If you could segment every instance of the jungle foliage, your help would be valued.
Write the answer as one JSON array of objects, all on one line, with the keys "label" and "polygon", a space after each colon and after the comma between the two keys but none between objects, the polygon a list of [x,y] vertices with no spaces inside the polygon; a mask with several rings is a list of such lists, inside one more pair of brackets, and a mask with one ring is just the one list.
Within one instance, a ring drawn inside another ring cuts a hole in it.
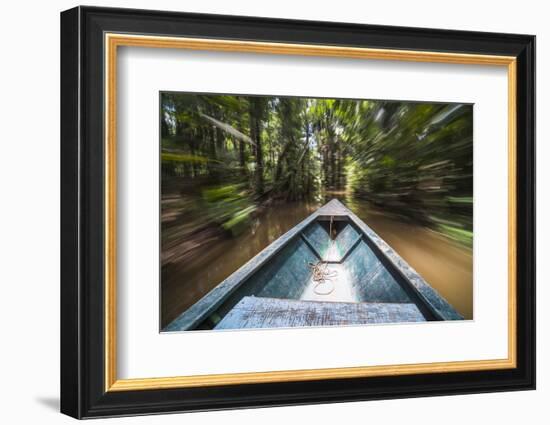
[{"label": "jungle foliage", "polygon": [[432,228],[463,244],[472,245],[473,176],[473,105],[456,104],[263,96],[203,95],[177,93],[162,93],[160,109],[162,190],[164,197],[174,193],[195,195],[201,202],[200,211],[230,232],[248,221],[258,207],[275,200],[292,201],[307,199],[328,191],[345,191],[370,202],[388,214]]}]

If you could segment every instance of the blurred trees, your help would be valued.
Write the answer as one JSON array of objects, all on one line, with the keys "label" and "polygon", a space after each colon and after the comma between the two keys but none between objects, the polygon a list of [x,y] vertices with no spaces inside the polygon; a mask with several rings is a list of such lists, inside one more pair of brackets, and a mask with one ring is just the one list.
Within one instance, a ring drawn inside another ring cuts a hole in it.
[{"label": "blurred trees", "polygon": [[473,109],[472,105],[356,100],[162,93],[160,117],[163,195],[176,192],[194,193],[201,201],[205,213],[227,229],[237,228],[252,215],[258,206],[275,199],[294,201],[304,199],[324,191],[347,191],[384,209],[387,213],[431,227],[464,244],[472,244],[473,147]]},{"label": "blurred trees", "polygon": [[431,227],[464,244],[472,245],[473,195],[473,105],[379,102],[362,102],[360,120],[352,113],[343,114],[347,122],[346,131],[350,136],[351,155],[348,162],[347,181],[349,190],[383,208],[389,213]]}]

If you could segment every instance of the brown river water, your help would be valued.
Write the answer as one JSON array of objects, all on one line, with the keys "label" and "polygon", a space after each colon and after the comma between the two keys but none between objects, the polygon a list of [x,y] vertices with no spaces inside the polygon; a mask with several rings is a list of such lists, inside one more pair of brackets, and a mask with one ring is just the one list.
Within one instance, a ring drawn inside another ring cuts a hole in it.
[{"label": "brown river water", "polygon": [[[162,327],[164,327],[247,261],[276,239],[301,221],[325,202],[295,202],[275,205],[269,208],[255,219],[252,225],[237,237],[231,238],[216,238],[194,249],[193,260],[178,265],[169,271],[169,279],[163,279],[161,296],[162,320]],[[423,277],[434,288],[453,305],[455,309],[467,319],[473,319],[473,262],[472,251],[427,228],[400,221],[372,208],[367,202],[339,195],[332,195],[339,199],[378,234]]]}]

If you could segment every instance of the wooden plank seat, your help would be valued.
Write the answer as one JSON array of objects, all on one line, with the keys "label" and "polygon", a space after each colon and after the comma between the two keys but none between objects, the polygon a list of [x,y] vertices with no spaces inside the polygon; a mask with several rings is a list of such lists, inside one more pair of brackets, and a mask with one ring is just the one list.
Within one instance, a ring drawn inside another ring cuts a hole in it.
[{"label": "wooden plank seat", "polygon": [[379,323],[418,322],[426,320],[418,308],[414,303],[357,303],[308,301],[247,296],[236,304],[215,327],[215,329],[285,328],[294,327],[344,325],[357,325]]}]

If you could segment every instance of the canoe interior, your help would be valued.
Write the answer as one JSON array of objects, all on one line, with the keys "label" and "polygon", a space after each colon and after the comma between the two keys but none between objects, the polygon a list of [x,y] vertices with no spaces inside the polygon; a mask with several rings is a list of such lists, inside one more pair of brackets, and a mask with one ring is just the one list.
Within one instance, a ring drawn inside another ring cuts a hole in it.
[{"label": "canoe interior", "polygon": [[[233,329],[237,328],[311,326],[322,325],[432,320],[432,315],[410,285],[381,254],[371,241],[346,216],[328,217],[319,216],[292,239],[277,253],[251,275],[210,314],[196,329]],[[324,279],[315,279],[314,271],[320,272]]]}]

